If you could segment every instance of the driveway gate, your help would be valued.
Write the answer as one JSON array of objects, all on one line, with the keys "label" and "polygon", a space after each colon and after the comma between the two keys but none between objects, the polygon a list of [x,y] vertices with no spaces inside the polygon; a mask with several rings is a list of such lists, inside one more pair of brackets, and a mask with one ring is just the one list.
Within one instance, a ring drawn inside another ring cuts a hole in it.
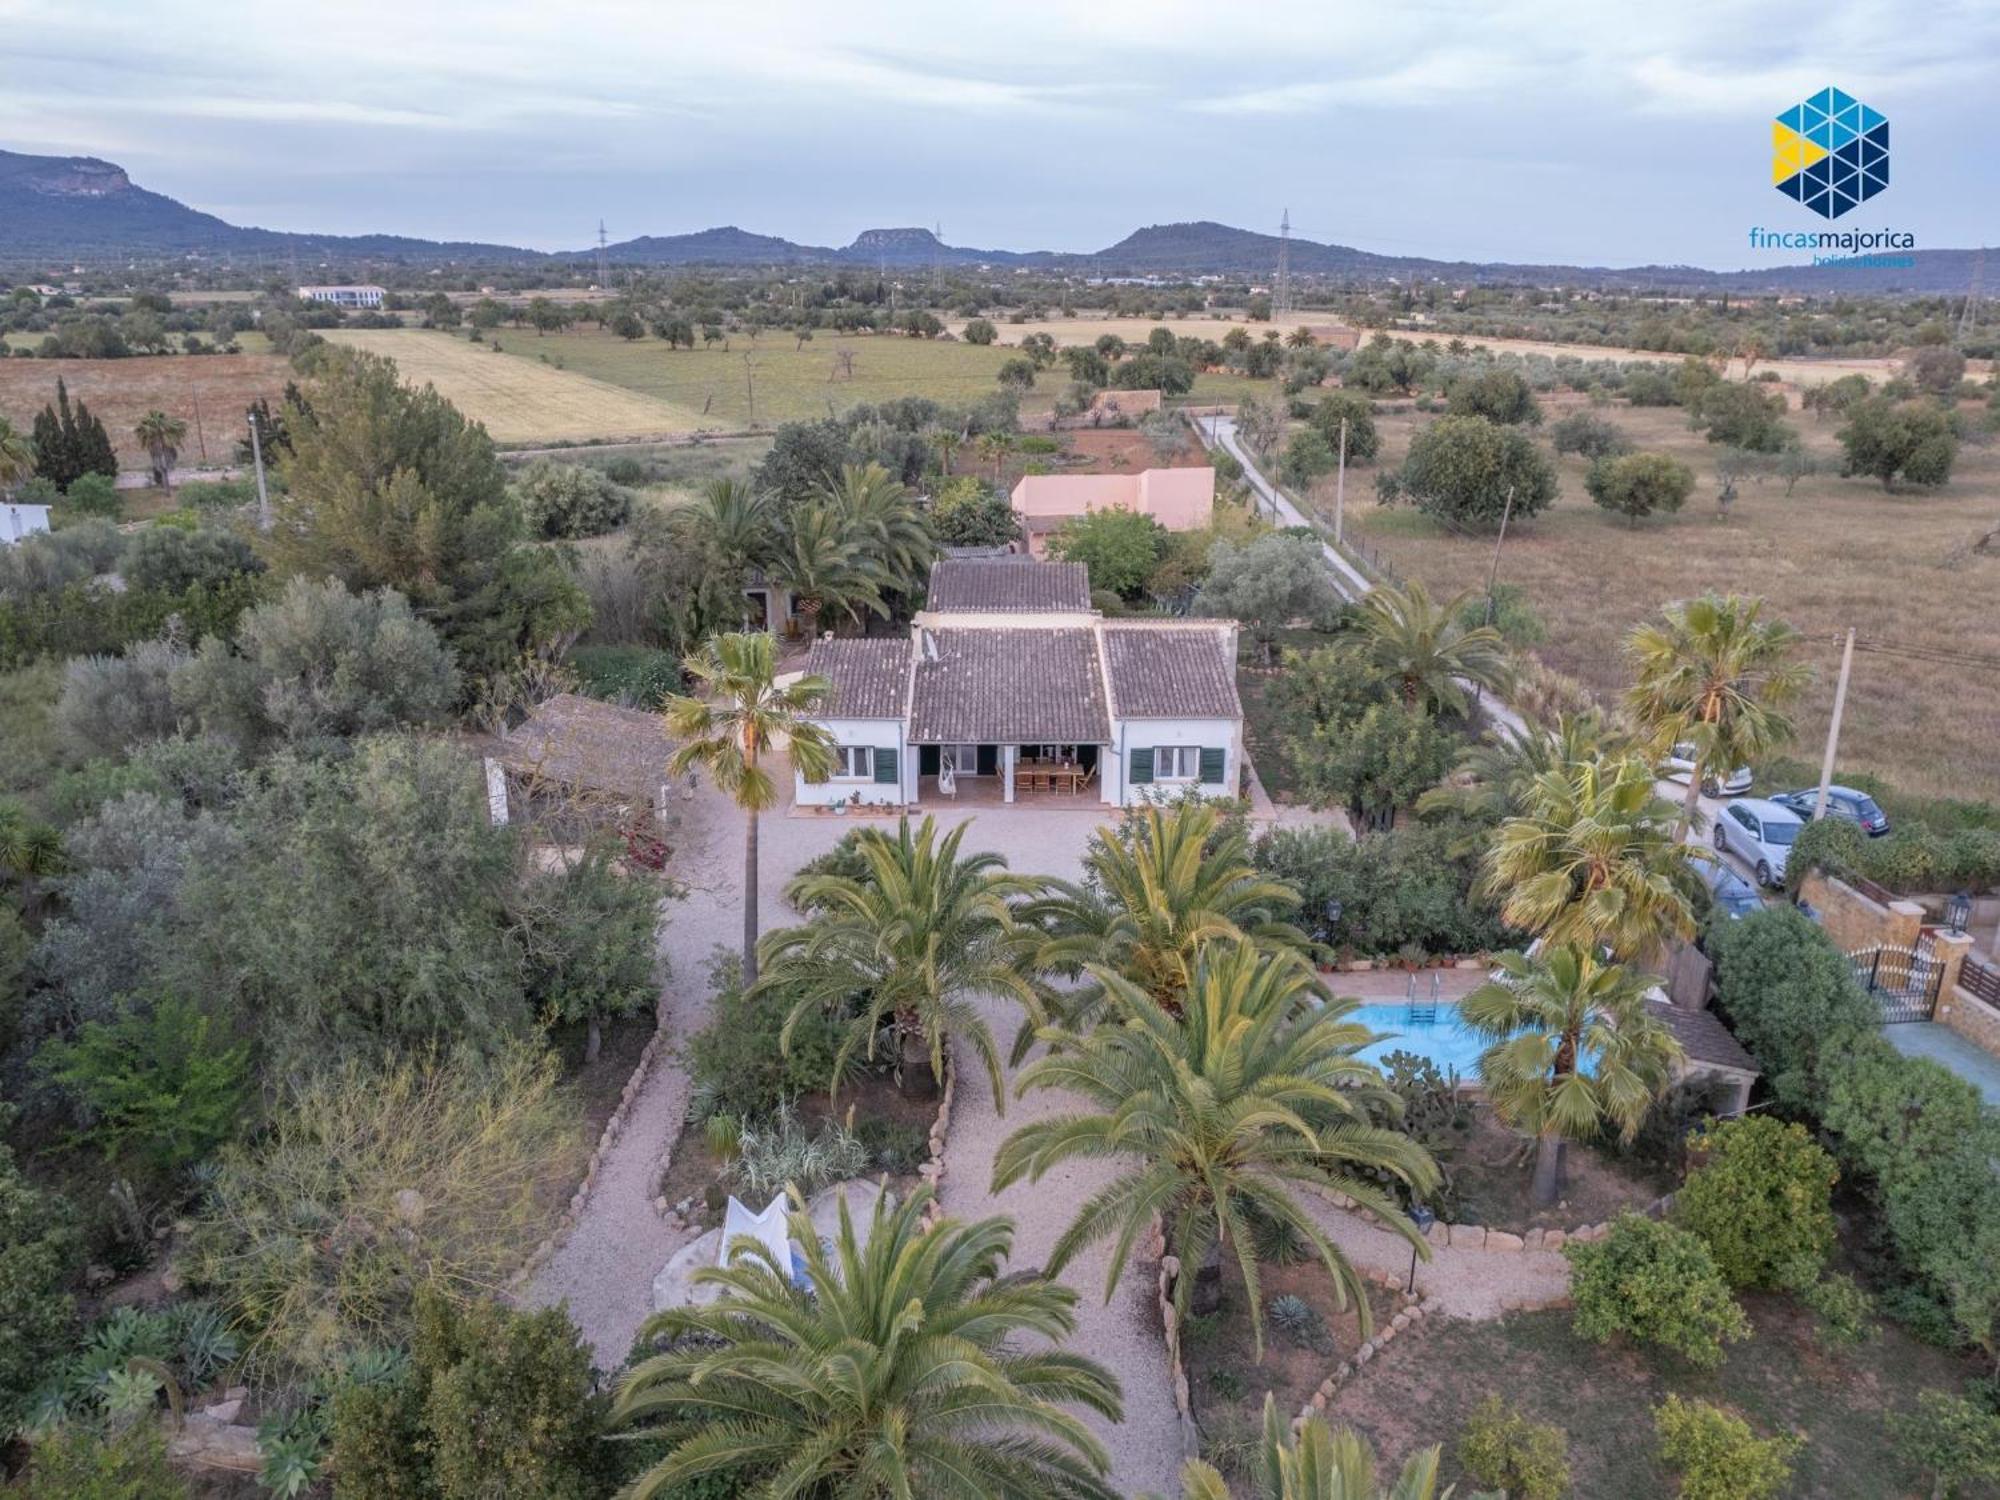
[{"label": "driveway gate", "polygon": [[1847,955],[1856,978],[1880,1006],[1884,1024],[1931,1021],[1936,1007],[1943,967],[1928,942],[1916,948],[1882,944],[1856,950]]}]

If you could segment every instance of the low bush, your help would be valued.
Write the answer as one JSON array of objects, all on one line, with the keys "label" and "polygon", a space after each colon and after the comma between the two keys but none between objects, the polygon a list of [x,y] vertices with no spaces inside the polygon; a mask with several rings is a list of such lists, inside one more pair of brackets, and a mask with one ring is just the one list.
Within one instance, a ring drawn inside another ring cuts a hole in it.
[{"label": "low bush", "polygon": [[[1510,941],[1495,904],[1475,891],[1480,871],[1480,852],[1467,824],[1447,820],[1405,826],[1356,840],[1333,828],[1280,829],[1258,840],[1253,857],[1261,872],[1296,883],[1301,892],[1301,920],[1314,940],[1342,953],[1381,958],[1416,952],[1432,955],[1470,954],[1500,949]],[[1338,902],[1338,918],[1327,915]]]},{"label": "low bush", "polygon": [[808,1198],[823,1186],[857,1177],[869,1165],[870,1153],[860,1140],[833,1120],[823,1121],[816,1127],[797,1115],[789,1103],[783,1103],[765,1120],[743,1122],[739,1133],[735,1158],[728,1164],[727,1175],[754,1200],[760,1203],[789,1188]]},{"label": "low bush", "polygon": [[1839,1168],[1801,1124],[1780,1122],[1768,1115],[1751,1115],[1710,1124],[1689,1143],[1694,1167],[1675,1197],[1674,1220],[1701,1237],[1731,1286],[1801,1292],[1817,1283],[1836,1239],[1830,1203]]},{"label": "low bush", "polygon": [[585,646],[572,649],[567,661],[576,678],[578,689],[589,696],[650,711],[658,709],[666,696],[681,690],[680,660],[671,653],[640,646]]},{"label": "low bush", "polygon": [[1333,1340],[1322,1316],[1317,1309],[1300,1297],[1288,1294],[1272,1298],[1268,1309],[1271,1322],[1286,1339],[1296,1346],[1330,1354],[1333,1348]]},{"label": "low bush", "polygon": [[537,460],[523,470],[513,487],[530,533],[545,539],[575,539],[599,535],[624,524],[631,517],[632,497],[628,490],[594,467]]},{"label": "low bush", "polygon": [[1804,1442],[1794,1437],[1757,1438],[1744,1419],[1711,1404],[1670,1395],[1654,1414],[1663,1460],[1682,1474],[1679,1493],[1683,1500],[1769,1500],[1785,1487],[1791,1477],[1791,1460]]},{"label": "low bush", "polygon": [[1987,1406],[1937,1389],[1920,1392],[1915,1413],[1891,1415],[1889,1427],[1899,1453],[1906,1461],[1932,1479],[1934,1497],[1957,1494],[1961,1485],[2000,1482],[2000,1416]]},{"label": "low bush", "polygon": [[797,996],[782,988],[762,989],[747,996],[741,990],[738,962],[732,957],[717,962],[710,1023],[689,1040],[688,1063],[693,1083],[691,1114],[698,1119],[721,1113],[749,1121],[767,1118],[788,1100],[825,1091],[834,1072],[844,1020],[816,1009],[802,1015],[785,1046],[779,1039]]},{"label": "low bush", "polygon": [[1851,1276],[1835,1273],[1824,1276],[1801,1294],[1801,1299],[1819,1318],[1814,1334],[1824,1344],[1833,1348],[1851,1348],[1867,1340],[1872,1332],[1872,1319],[1875,1309],[1874,1300]]},{"label": "low bush", "polygon": [[1576,454],[1591,460],[1618,456],[1632,451],[1633,445],[1620,428],[1603,417],[1589,411],[1576,411],[1551,424],[1548,435],[1557,454]]},{"label": "low bush", "polygon": [[[68,1289],[78,1260],[78,1240],[64,1200],[30,1183],[21,1174],[9,1149],[0,1143],[0,1433],[12,1433],[26,1413],[29,1395],[47,1377],[51,1361],[68,1345],[75,1319],[75,1305]],[[12,1108],[0,1105],[0,1130],[11,1124]]]},{"label": "low bush", "polygon": [[1713,923],[1706,939],[1714,970],[1718,1008],[1741,1042],[1755,1056],[1777,1103],[1791,1113],[1817,1116],[1829,1065],[1849,1054],[1862,1038],[1876,1036],[1880,1019],[1878,1007],[1861,989],[1847,960],[1808,917],[1793,907],[1770,907],[1739,921]]},{"label": "low bush", "polygon": [[1724,1343],[1749,1337],[1749,1324],[1705,1243],[1690,1231],[1627,1212],[1618,1218],[1600,1242],[1566,1244],[1562,1252],[1572,1265],[1573,1327],[1578,1336],[1602,1343],[1622,1334],[1642,1344],[1656,1344],[1673,1350],[1698,1367],[1711,1368],[1722,1363]]},{"label": "low bush", "polygon": [[1899,818],[1889,835],[1872,839],[1849,820],[1827,816],[1803,829],[1787,865],[1787,883],[1795,891],[1813,868],[1839,879],[1867,878],[1898,892],[1922,893],[1965,888],[1984,890],[2000,886],[2000,829],[1966,825],[1939,832],[1920,822]]},{"label": "low bush", "polygon": [[82,1423],[61,1428],[36,1443],[17,1491],[8,1491],[19,1500],[192,1500],[193,1488],[169,1463],[163,1435],[152,1424],[140,1424],[110,1433]]},{"label": "low bush", "polygon": [[1532,1422],[1497,1395],[1488,1395],[1472,1413],[1458,1442],[1457,1455],[1461,1466],[1482,1485],[1502,1492],[1512,1500],[1559,1500],[1569,1492],[1570,1481],[1566,1456],[1567,1436],[1559,1426]]},{"label": "low bush", "polygon": [[120,568],[129,587],[177,594],[197,585],[220,586],[240,576],[261,574],[266,566],[246,540],[230,532],[217,530],[194,530],[158,525],[145,528],[131,539]]}]

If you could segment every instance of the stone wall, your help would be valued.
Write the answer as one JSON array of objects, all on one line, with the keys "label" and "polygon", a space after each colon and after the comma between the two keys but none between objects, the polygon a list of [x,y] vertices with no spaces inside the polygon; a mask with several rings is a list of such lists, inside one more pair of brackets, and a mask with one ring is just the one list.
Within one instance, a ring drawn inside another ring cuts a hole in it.
[{"label": "stone wall", "polygon": [[940,1198],[945,1171],[944,1159],[955,1092],[956,1069],[952,1054],[948,1049],[945,1058],[945,1074],[938,1108],[928,1135],[928,1160],[919,1168],[919,1178],[932,1189],[934,1195],[924,1214],[926,1226],[933,1226],[944,1216]]},{"label": "stone wall", "polygon": [[1963,987],[1954,984],[1942,991],[1936,1019],[1956,1033],[1988,1053],[2000,1058],[2000,1011],[1966,991]]},{"label": "stone wall", "polygon": [[1919,940],[1926,914],[1918,902],[1898,900],[1883,906],[1846,883],[1816,870],[1807,874],[1801,884],[1800,899],[1811,906],[1834,945],[1846,954],[1878,945],[1914,948]]},{"label": "stone wall", "polygon": [[[1605,1238],[1611,1226],[1610,1220],[1566,1230],[1534,1228],[1520,1233],[1469,1224],[1453,1224],[1436,1219],[1424,1233],[1432,1247],[1504,1252],[1559,1251],[1566,1243],[1589,1243]],[[1345,1195],[1328,1189],[1319,1194],[1340,1209],[1355,1213],[1369,1223],[1380,1223],[1376,1215]],[[1671,1193],[1631,1210],[1654,1219],[1664,1218],[1672,1208],[1675,1196]]]},{"label": "stone wall", "polygon": [[1179,1420],[1184,1460],[1200,1457],[1200,1433],[1193,1416],[1188,1379],[1183,1359],[1175,1295],[1180,1269],[1179,1259],[1166,1254],[1166,1243],[1162,1223],[1156,1214],[1145,1247],[1146,1254],[1158,1263],[1155,1292],[1168,1360],[1170,1384]]}]

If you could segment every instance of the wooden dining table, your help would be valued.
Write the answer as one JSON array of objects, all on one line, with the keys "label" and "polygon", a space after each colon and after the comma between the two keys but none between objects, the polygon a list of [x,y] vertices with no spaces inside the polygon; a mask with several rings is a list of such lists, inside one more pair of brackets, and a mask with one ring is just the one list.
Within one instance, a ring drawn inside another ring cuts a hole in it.
[{"label": "wooden dining table", "polygon": [[1016,770],[1016,784],[1030,790],[1062,791],[1073,794],[1080,791],[1085,774],[1082,768],[1077,766],[1024,761],[1018,764]]}]

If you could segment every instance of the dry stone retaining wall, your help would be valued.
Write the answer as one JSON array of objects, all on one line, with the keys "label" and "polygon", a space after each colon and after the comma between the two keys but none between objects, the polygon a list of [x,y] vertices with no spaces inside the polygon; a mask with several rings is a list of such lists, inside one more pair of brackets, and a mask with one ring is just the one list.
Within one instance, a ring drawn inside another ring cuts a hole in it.
[{"label": "dry stone retaining wall", "polygon": [[[1611,1228],[1611,1220],[1567,1230],[1537,1228],[1518,1233],[1469,1224],[1452,1224],[1438,1219],[1424,1233],[1432,1247],[1512,1252],[1560,1250],[1565,1243],[1588,1243],[1603,1239]],[[1321,1194],[1337,1207],[1355,1213],[1369,1223],[1380,1222],[1373,1213],[1343,1194],[1330,1191]],[[1671,1209],[1675,1198],[1671,1192],[1636,1210],[1648,1218],[1663,1218]]]}]

